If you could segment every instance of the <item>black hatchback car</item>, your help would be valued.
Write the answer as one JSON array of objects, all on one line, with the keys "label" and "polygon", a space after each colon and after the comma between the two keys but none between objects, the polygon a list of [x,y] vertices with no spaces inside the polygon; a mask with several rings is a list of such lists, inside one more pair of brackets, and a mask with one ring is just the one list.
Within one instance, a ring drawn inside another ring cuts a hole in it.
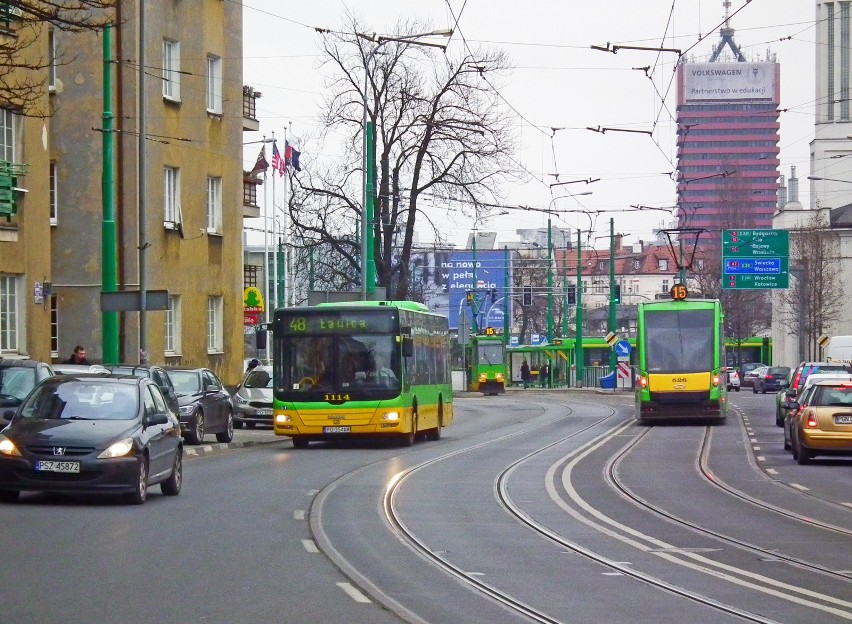
[{"label": "black hatchback car", "polygon": [[179,405],[179,417],[183,435],[190,444],[201,444],[206,433],[215,433],[218,442],[228,443],[233,439],[234,419],[230,396],[219,378],[211,370],[204,368],[169,368],[168,374],[175,388]]},{"label": "black hatchback car", "polygon": [[753,383],[753,392],[756,393],[776,392],[788,386],[788,378],[790,374],[790,367],[782,366],[773,366],[767,368],[765,374],[755,377]]},{"label": "black hatchback car", "polygon": [[30,359],[2,359],[0,363],[0,429],[9,422],[17,409],[32,390],[40,381],[55,374],[51,366],[47,363]]},{"label": "black hatchback car", "polygon": [[22,491],[39,491],[125,494],[130,502],[140,505],[146,501],[149,485],[160,484],[163,494],[176,496],[181,490],[183,472],[182,459],[183,448],[178,419],[168,407],[160,390],[151,379],[98,374],[57,375],[40,383],[20,406],[10,424],[0,434],[0,502],[15,502]]},{"label": "black hatchback car", "polygon": [[179,414],[179,408],[177,395],[174,387],[165,369],[159,366],[153,365],[118,364],[105,367],[111,372],[120,375],[129,375],[142,378],[149,378],[153,380],[160,389],[167,403],[175,414]]}]

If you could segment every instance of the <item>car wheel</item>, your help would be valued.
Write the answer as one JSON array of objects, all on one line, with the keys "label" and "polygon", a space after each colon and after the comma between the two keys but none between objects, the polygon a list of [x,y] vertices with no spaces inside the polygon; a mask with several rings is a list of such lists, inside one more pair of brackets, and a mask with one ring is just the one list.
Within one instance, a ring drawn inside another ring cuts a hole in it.
[{"label": "car wheel", "polygon": [[740,391],[740,387],[738,386],[737,386],[734,388],[736,392],[739,392]]},{"label": "car wheel", "polygon": [[784,421],[782,417],[776,412],[775,422],[776,426],[781,427],[785,426],[784,425]]},{"label": "car wheel", "polygon": [[759,393],[758,392],[757,387],[758,386],[754,385],[752,387],[752,392],[755,394]]},{"label": "car wheel", "polygon": [[762,394],[766,394],[767,390],[766,390],[765,386],[761,388],[761,392]]},{"label": "car wheel", "polygon": [[197,445],[203,442],[205,422],[204,421],[203,411],[197,410],[190,421],[191,427],[188,428],[187,435],[188,441],[192,444]]},{"label": "car wheel", "polygon": [[216,438],[218,442],[223,443],[230,443],[233,439],[233,429],[234,427],[233,414],[229,411],[227,415],[226,422],[226,427],[225,431],[216,434]]},{"label": "car wheel", "polygon": [[19,498],[20,492],[16,490],[0,490],[0,502],[7,503],[13,503],[17,502]]},{"label": "car wheel", "polygon": [[168,479],[161,484],[161,490],[164,495],[174,496],[180,493],[182,485],[182,448],[178,447],[175,457],[171,474]]},{"label": "car wheel", "polygon": [[801,465],[806,465],[810,463],[812,458],[813,458],[813,454],[811,450],[801,445],[799,441],[798,447],[797,462]]},{"label": "car wheel", "polygon": [[130,504],[140,505],[145,503],[147,496],[148,462],[147,457],[143,456],[138,463],[136,479],[134,486],[134,490],[128,497]]}]

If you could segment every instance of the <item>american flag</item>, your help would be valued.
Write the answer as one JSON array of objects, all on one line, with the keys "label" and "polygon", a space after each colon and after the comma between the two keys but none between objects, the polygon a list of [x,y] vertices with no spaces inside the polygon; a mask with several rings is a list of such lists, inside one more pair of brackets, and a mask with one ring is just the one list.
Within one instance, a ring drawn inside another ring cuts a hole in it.
[{"label": "american flag", "polygon": [[280,153],[277,147],[277,142],[273,140],[272,157],[272,161],[271,165],[273,169],[278,171],[281,176],[283,176],[285,172],[286,168],[286,164],[285,160]]}]

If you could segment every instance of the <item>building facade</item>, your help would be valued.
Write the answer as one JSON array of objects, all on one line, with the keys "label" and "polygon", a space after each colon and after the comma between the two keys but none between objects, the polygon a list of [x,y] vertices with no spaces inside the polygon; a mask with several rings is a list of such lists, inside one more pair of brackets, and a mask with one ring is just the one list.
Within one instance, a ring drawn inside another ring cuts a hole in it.
[{"label": "building facade", "polygon": [[[111,55],[115,155],[114,174],[117,290],[122,291],[167,291],[166,308],[119,311],[119,360],[211,368],[228,384],[237,383],[242,372],[243,348],[242,224],[244,199],[242,147],[244,89],[242,83],[242,3],[211,0],[154,3],[123,1],[118,3]],[[56,181],[56,208],[51,234],[54,279],[55,357],[66,358],[76,344],[85,345],[92,361],[103,359],[100,307],[102,272],[102,135],[104,56],[102,35],[61,32],[55,36],[58,48],[75,51],[71,63],[57,67],[55,86],[51,93],[56,111],[50,127],[50,166]],[[145,35],[140,48],[140,29]]]}]

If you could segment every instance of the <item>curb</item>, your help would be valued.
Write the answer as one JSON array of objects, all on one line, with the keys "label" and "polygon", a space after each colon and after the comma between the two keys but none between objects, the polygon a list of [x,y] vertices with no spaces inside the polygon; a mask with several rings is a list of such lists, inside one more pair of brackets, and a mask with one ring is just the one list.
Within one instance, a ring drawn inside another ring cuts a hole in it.
[{"label": "curb", "polygon": [[288,440],[288,438],[276,439],[267,441],[253,440],[225,443],[207,444],[192,446],[184,446],[184,456],[187,458],[199,457],[229,450],[264,445],[268,445]]}]

